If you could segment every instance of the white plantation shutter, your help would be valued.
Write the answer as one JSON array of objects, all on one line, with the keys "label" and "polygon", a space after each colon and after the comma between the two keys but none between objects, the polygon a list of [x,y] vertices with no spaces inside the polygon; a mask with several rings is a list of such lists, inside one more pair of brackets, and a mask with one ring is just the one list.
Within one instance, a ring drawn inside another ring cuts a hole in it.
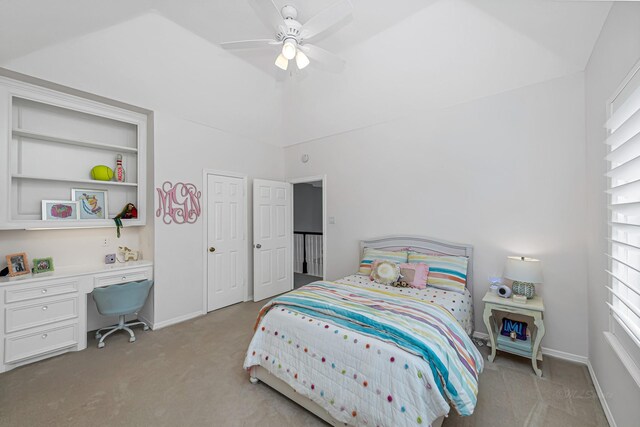
[{"label": "white plantation shutter", "polygon": [[[609,225],[609,242],[607,255],[609,262],[609,284],[607,288],[609,292],[608,306],[612,316],[636,345],[640,348],[640,85],[631,77],[623,89],[627,91],[631,90],[630,95],[614,110],[613,106],[615,101],[611,104],[612,113],[606,124],[609,134],[605,142],[609,147],[607,161]],[[637,87],[629,88],[628,83],[634,83]]]}]

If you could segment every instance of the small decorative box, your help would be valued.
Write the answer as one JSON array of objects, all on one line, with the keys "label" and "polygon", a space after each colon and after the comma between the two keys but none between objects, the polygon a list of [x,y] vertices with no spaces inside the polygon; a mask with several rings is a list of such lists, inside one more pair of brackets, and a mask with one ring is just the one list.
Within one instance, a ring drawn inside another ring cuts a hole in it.
[{"label": "small decorative box", "polygon": [[511,337],[513,333],[514,336],[518,340],[527,340],[527,323],[504,318],[502,322],[500,333],[500,336]]}]

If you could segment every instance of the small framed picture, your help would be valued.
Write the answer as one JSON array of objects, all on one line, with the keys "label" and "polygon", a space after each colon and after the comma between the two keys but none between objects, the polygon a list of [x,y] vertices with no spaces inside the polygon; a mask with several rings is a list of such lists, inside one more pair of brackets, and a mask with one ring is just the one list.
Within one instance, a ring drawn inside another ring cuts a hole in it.
[{"label": "small framed picture", "polygon": [[79,220],[79,203],[76,201],[54,200],[42,200],[42,220],[52,221],[54,220],[58,221]]},{"label": "small framed picture", "polygon": [[17,276],[27,274],[31,273],[30,272],[28,261],[26,253],[16,253],[5,256],[8,264],[9,276]]},{"label": "small framed picture", "polygon": [[41,273],[50,272],[54,271],[53,259],[50,257],[45,258],[35,258],[32,260],[33,264],[33,274]]},{"label": "small framed picture", "polygon": [[71,197],[73,201],[77,201],[79,204],[79,213],[80,219],[108,219],[108,199],[106,190],[76,189],[71,189]]}]

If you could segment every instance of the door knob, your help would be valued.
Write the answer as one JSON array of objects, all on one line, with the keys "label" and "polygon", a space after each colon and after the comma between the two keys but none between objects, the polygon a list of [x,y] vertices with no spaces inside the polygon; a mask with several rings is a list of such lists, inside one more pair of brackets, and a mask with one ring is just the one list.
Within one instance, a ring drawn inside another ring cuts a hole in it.
[{"label": "door knob", "polygon": [[209,252],[215,252],[216,249],[214,247],[210,247],[209,250]]},{"label": "door knob", "polygon": [[262,248],[261,247],[261,244],[257,244],[254,246],[258,249]]}]

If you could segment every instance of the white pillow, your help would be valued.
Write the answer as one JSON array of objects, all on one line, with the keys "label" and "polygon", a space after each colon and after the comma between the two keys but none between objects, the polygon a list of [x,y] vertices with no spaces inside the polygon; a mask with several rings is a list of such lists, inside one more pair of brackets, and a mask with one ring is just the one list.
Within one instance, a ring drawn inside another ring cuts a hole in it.
[{"label": "white pillow", "polygon": [[396,282],[400,276],[400,266],[394,262],[388,261],[376,260],[373,265],[370,277],[373,280],[378,283],[386,285]]}]

